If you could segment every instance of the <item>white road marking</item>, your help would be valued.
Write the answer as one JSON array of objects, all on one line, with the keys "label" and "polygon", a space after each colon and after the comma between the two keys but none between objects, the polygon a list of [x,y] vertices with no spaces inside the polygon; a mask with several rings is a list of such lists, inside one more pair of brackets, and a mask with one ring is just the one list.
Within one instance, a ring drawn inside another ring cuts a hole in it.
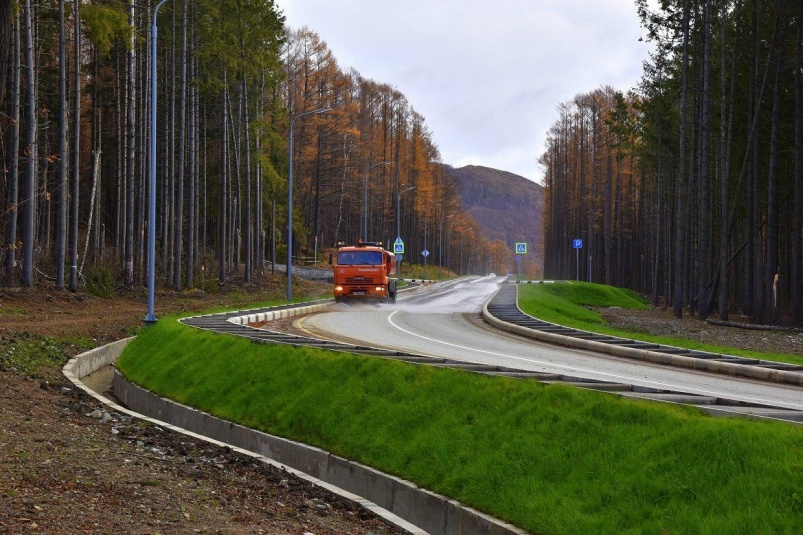
[{"label": "white road marking", "polygon": [[[393,316],[400,311],[396,310],[389,314],[387,318],[388,323],[394,328],[409,335],[434,343],[472,352],[501,357],[543,366],[561,369],[572,372],[582,372],[599,376],[604,376],[626,384],[633,384],[633,378],[571,366],[567,366],[530,358],[520,357],[513,355],[463,346],[429,337],[405,329],[393,321]],[[722,397],[722,393],[697,389],[687,389],[673,384],[644,380],[638,380],[639,384],[653,385],[657,388],[716,397]],[[736,399],[747,402],[763,404],[773,404],[769,400],[762,398],[745,397],[737,395],[729,399]],[[794,408],[798,410],[803,410],[803,404],[793,404],[785,404],[789,408]]]}]

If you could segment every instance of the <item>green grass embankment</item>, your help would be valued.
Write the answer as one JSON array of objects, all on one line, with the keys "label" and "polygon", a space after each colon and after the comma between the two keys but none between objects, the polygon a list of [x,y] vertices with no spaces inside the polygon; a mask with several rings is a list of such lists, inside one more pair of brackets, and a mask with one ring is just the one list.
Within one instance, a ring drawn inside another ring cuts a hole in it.
[{"label": "green grass embankment", "polygon": [[626,331],[608,326],[599,313],[588,307],[616,307],[632,309],[645,309],[649,308],[645,299],[632,291],[599,284],[572,281],[544,284],[519,285],[518,302],[519,308],[525,313],[542,320],[583,330],[666,345],[752,358],[797,364],[803,364],[803,357],[791,354],[768,353],[708,344],[692,340],[667,336],[657,336],[642,332]]},{"label": "green grass embankment", "polygon": [[236,337],[208,333],[180,325],[172,318],[165,318],[139,335],[126,349],[117,365],[130,379],[162,395],[247,426],[310,444],[406,479],[535,533],[803,533],[803,429],[788,424],[705,417],[694,409],[633,400],[569,388],[319,350],[254,344]]}]

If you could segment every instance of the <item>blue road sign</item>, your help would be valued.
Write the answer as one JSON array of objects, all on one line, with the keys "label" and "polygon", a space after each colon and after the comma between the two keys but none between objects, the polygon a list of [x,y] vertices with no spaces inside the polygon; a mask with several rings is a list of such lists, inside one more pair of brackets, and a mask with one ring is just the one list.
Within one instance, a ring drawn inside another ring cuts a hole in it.
[{"label": "blue road sign", "polygon": [[403,254],[404,252],[404,243],[400,237],[397,237],[393,245],[393,250],[394,254]]},{"label": "blue road sign", "polygon": [[428,250],[424,249],[421,253],[424,257],[424,258],[428,257],[430,253],[429,252]]},{"label": "blue road sign", "polygon": [[577,249],[581,249],[583,245],[583,240],[581,239],[574,239],[573,242],[573,248]]},{"label": "blue road sign", "polygon": [[526,254],[527,252],[527,244],[525,243],[516,243],[515,246],[515,253],[518,254]]}]

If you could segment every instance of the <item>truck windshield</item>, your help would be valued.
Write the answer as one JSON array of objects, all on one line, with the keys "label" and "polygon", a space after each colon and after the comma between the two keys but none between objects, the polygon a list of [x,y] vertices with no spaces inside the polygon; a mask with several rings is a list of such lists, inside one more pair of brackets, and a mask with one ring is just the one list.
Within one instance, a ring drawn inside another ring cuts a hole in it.
[{"label": "truck windshield", "polygon": [[337,261],[338,265],[382,265],[382,253],[375,251],[350,251],[346,252],[339,252],[338,254]]}]

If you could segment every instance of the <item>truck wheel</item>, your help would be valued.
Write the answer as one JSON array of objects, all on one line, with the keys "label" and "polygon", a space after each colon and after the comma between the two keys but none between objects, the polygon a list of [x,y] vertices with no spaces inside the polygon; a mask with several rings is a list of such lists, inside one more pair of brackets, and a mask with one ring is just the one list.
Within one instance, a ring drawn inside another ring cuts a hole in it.
[{"label": "truck wheel", "polygon": [[388,293],[388,302],[392,303],[396,303],[396,297],[397,291],[396,282],[395,280],[391,280],[389,284]]}]

